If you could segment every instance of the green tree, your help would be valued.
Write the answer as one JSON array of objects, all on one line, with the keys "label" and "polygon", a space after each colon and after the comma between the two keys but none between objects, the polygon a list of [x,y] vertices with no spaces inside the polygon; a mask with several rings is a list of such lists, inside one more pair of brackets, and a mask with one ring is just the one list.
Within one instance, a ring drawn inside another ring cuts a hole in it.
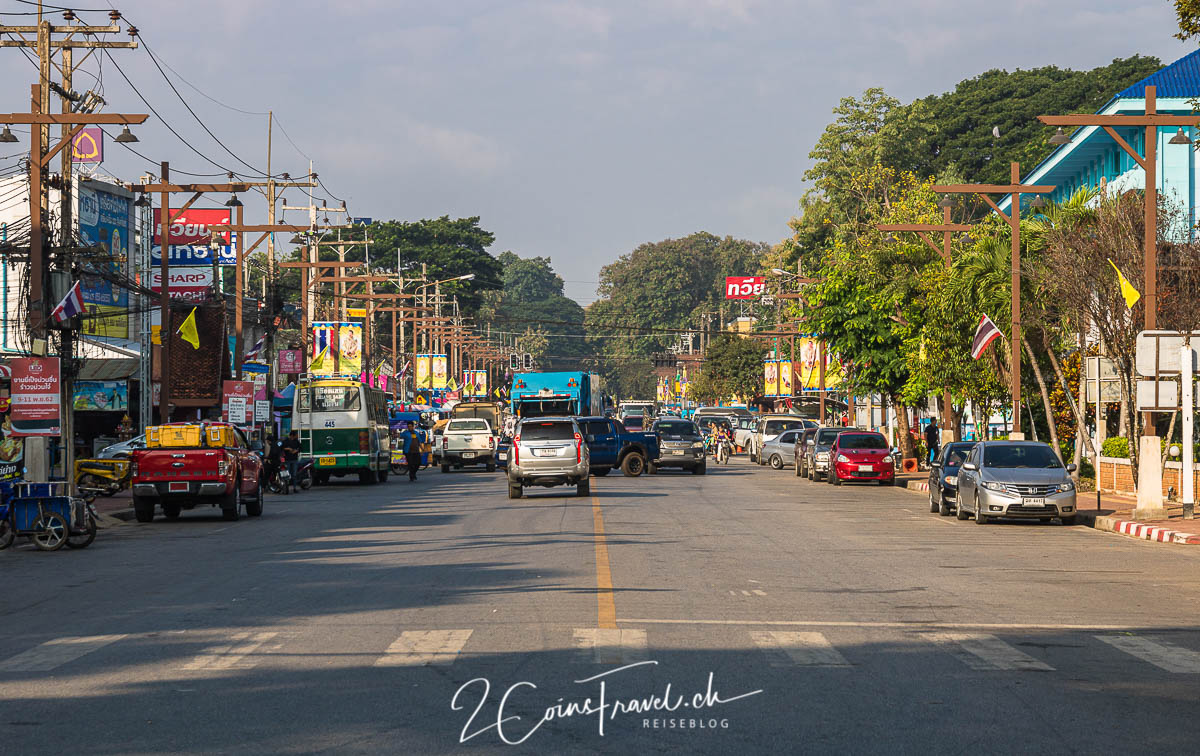
[{"label": "green tree", "polygon": [[1200,36],[1200,0],[1174,0],[1179,28],[1179,31],[1175,37],[1185,42]]},{"label": "green tree", "polygon": [[[592,347],[584,338],[584,310],[577,302],[565,296],[563,279],[555,273],[549,257],[522,258],[508,250],[497,257],[502,267],[503,288],[484,293],[477,321],[497,332],[516,335],[535,334],[541,339],[535,356],[546,370],[573,369],[591,365]],[[532,354],[534,349],[521,349]]]},{"label": "green tree", "polygon": [[722,334],[711,342],[705,351],[705,359],[700,377],[690,383],[691,398],[726,401],[736,397],[748,399],[760,394],[762,390],[763,362],[767,353],[767,347],[762,341],[730,334]]}]

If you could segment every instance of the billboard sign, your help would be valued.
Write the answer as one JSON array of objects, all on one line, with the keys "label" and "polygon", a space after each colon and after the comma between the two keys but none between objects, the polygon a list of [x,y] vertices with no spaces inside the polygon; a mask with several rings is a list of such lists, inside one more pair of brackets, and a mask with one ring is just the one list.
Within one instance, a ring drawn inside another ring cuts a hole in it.
[{"label": "billboard sign", "polygon": [[97,165],[103,162],[104,154],[104,133],[100,127],[84,127],[72,140],[72,162],[76,164]]},{"label": "billboard sign", "polygon": [[778,396],[778,377],[779,363],[776,361],[768,361],[764,363],[764,396]]},{"label": "billboard sign", "polygon": [[128,385],[126,380],[118,381],[76,381],[74,385],[72,407],[77,411],[128,411]]},{"label": "billboard sign", "polygon": [[[210,226],[231,224],[231,211],[227,208],[214,209],[208,208],[188,208],[173,221],[169,229],[169,248],[168,265],[197,266],[213,264],[213,251],[209,245],[211,235]],[[236,257],[229,231],[219,235],[225,244],[218,249],[217,263],[223,265],[236,265]],[[154,244],[151,250],[151,263],[155,266],[161,266],[161,232],[160,213],[156,211]]]},{"label": "billboard sign", "polygon": [[250,422],[247,417],[247,408],[253,408],[254,394],[254,381],[247,381],[224,380],[223,387],[222,417],[224,421],[239,425],[245,425]]},{"label": "billboard sign", "polygon": [[[214,280],[212,267],[175,267],[168,267],[169,291],[169,298],[198,302],[204,299]],[[161,267],[150,268],[150,289],[156,292],[161,291]]]},{"label": "billboard sign", "polygon": [[97,258],[84,263],[81,277],[83,300],[88,314],[83,321],[84,334],[126,339],[129,330],[127,310],[129,305],[128,290],[117,282],[128,276],[131,244],[134,230],[132,199],[117,193],[116,187],[105,189],[106,185],[98,180],[80,184],[76,196],[79,234],[85,245],[103,250]]},{"label": "billboard sign", "polygon": [[27,357],[12,359],[11,364],[11,410],[10,419],[13,436],[57,436],[61,435],[60,410],[60,363],[58,357]]},{"label": "billboard sign", "polygon": [[793,363],[790,361],[779,361],[779,395],[784,396],[793,396]]},{"label": "billboard sign", "polygon": [[444,389],[448,387],[447,356],[444,354],[431,355],[432,388],[437,389]]},{"label": "billboard sign", "polygon": [[415,360],[415,367],[414,388],[419,389],[427,389],[432,387],[431,364],[431,355],[425,354],[418,354]]},{"label": "billboard sign", "polygon": [[767,286],[764,278],[760,276],[753,276],[749,277],[726,277],[725,294],[725,299],[753,299],[764,295],[767,291]]}]

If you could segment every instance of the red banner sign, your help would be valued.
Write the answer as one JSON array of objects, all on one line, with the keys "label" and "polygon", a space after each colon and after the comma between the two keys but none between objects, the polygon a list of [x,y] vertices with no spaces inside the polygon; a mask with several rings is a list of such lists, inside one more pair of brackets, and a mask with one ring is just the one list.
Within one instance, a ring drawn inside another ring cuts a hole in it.
[{"label": "red banner sign", "polygon": [[298,374],[302,372],[301,357],[301,350],[297,349],[282,349],[278,351],[278,372],[281,374]]},{"label": "red banner sign", "polygon": [[749,277],[726,277],[725,299],[750,299],[762,296],[767,293],[767,286],[764,278],[757,276]]},{"label": "red banner sign", "polygon": [[[188,208],[173,221],[169,230],[169,245],[208,245],[211,234],[208,226],[217,225],[227,225],[231,223],[231,211],[227,208],[220,209]],[[155,213],[155,228],[154,245],[161,245],[161,231],[160,214]],[[219,236],[225,244],[229,244],[229,232],[224,232]]]},{"label": "red banner sign", "polygon": [[61,434],[60,410],[60,363],[57,357],[29,357],[11,359],[12,376],[11,381],[11,414],[12,436],[57,436]]},{"label": "red banner sign", "polygon": [[223,384],[222,416],[224,421],[239,425],[249,425],[253,423],[255,385],[253,381],[243,381],[225,380]]}]

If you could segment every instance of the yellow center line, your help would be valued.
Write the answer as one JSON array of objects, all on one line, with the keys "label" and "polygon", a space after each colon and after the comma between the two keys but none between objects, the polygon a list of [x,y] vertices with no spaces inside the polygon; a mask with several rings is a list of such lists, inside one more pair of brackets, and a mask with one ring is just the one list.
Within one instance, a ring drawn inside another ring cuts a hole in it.
[{"label": "yellow center line", "polygon": [[600,502],[598,498],[593,495],[592,500],[597,581],[597,592],[598,628],[607,629],[617,629],[615,605],[610,565]]}]

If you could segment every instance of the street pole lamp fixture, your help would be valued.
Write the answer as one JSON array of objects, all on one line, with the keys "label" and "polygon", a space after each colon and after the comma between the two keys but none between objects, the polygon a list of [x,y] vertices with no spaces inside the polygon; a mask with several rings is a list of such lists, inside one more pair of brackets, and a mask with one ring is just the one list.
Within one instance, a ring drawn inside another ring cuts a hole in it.
[{"label": "street pole lamp fixture", "polygon": [[1037,195],[1031,203],[1030,207],[1034,209],[1042,209],[1048,205],[1041,195]]},{"label": "street pole lamp fixture", "polygon": [[939,207],[944,208],[953,208],[954,204],[953,200],[950,195],[944,195],[942,199],[938,204]]},{"label": "street pole lamp fixture", "polygon": [[133,204],[134,207],[142,208],[151,206],[151,203],[146,194],[142,192],[138,197]]},{"label": "street pole lamp fixture", "polygon": [[233,208],[242,207],[243,203],[238,199],[236,194],[231,194],[230,198],[224,203],[224,206]]},{"label": "street pole lamp fixture", "polygon": [[898,240],[893,234],[889,233],[883,238],[884,242],[889,244],[897,242]]},{"label": "street pole lamp fixture", "polygon": [[0,143],[15,143],[19,140],[11,131],[8,125],[5,125],[0,133]]},{"label": "street pole lamp fixture", "polygon": [[460,276],[455,279],[450,280],[460,280],[467,281],[475,279],[475,273],[471,273]]},{"label": "street pole lamp fixture", "polygon": [[1067,144],[1072,140],[1065,134],[1063,129],[1059,127],[1054,135],[1049,140],[1049,144],[1056,146],[1061,146]]},{"label": "street pole lamp fixture", "polygon": [[1185,145],[1192,144],[1192,140],[1185,134],[1182,127],[1180,127],[1177,132],[1168,142],[1170,145]]},{"label": "street pole lamp fixture", "polygon": [[134,135],[132,133],[126,124],[118,136],[114,138],[114,142],[123,144],[139,142],[139,139]]}]

